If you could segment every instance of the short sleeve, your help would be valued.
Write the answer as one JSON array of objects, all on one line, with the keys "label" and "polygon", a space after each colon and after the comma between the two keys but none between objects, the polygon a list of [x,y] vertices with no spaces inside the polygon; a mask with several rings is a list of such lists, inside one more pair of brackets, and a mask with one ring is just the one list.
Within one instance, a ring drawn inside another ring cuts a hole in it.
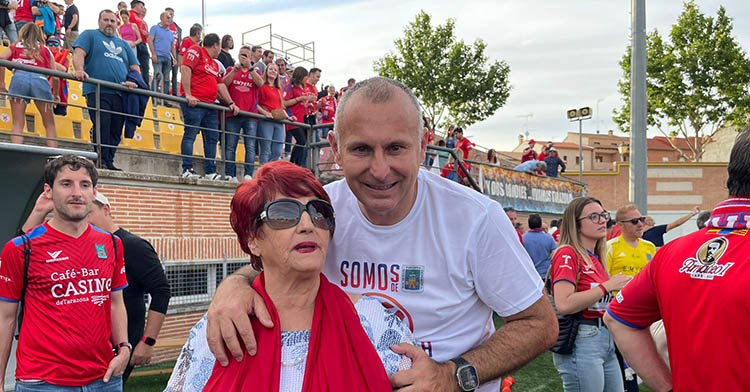
[{"label": "short sleeve", "polygon": [[0,256],[0,300],[14,303],[19,301],[21,295],[23,276],[23,261],[22,252],[23,246],[19,249],[13,241],[9,241],[4,247]]},{"label": "short sleeve", "polygon": [[127,287],[128,285],[124,263],[124,252],[122,242],[119,237],[115,237],[115,246],[117,247],[115,263],[115,267],[113,273],[112,282],[112,291],[118,291],[123,289]]},{"label": "short sleeve", "polygon": [[653,267],[654,263],[649,263],[616,295],[614,300],[610,304],[607,311],[614,319],[630,327],[640,329],[649,327],[652,323],[661,319],[656,293],[653,280]]},{"label": "short sleeve", "polygon": [[74,42],[73,45],[74,48],[80,48],[86,52],[87,54],[91,52],[92,40],[92,35],[90,31],[85,31],[79,35]]},{"label": "short sleeve", "polygon": [[551,271],[552,285],[560,281],[568,281],[577,287],[576,281],[577,279],[578,257],[574,249],[568,246],[559,248],[552,260]]},{"label": "short sleeve", "polygon": [[543,284],[531,259],[520,241],[514,228],[499,203],[491,201],[487,206],[487,213],[474,225],[474,242],[469,245],[468,262],[475,288],[480,299],[502,317],[507,317],[522,312],[535,303],[542,295]]}]

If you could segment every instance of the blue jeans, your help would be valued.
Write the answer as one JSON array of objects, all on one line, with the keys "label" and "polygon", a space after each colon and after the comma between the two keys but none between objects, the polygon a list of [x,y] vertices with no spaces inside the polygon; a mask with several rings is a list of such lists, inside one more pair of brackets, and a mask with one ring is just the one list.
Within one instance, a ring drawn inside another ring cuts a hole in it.
[{"label": "blue jeans", "polygon": [[293,140],[292,139],[292,135],[291,131],[288,130],[284,133],[286,133],[285,138],[284,152],[289,153],[291,152],[292,148],[292,144]]},{"label": "blue jeans", "polygon": [[236,170],[234,161],[236,156],[236,148],[240,134],[244,136],[245,155],[244,175],[252,175],[254,168],[254,164],[256,153],[255,149],[258,121],[253,119],[239,116],[233,116],[226,119],[226,128],[224,156],[226,160],[225,171],[225,176],[236,176]]},{"label": "blue jeans", "polygon": [[161,86],[161,92],[165,94],[170,94],[170,85],[171,83],[170,74],[172,67],[172,62],[171,57],[157,57],[159,63],[153,64],[154,68],[154,80],[151,87],[153,91],[159,91],[159,87]]},{"label": "blue jeans", "polygon": [[619,364],[616,357],[614,341],[606,327],[599,327],[591,325],[580,325],[578,331],[573,352],[569,355],[564,355],[553,353],[553,361],[556,368],[562,377],[564,390],[568,392],[622,392],[624,388]]},{"label": "blue jeans", "polygon": [[50,384],[44,381],[28,382],[16,381],[16,392],[121,392],[123,388],[123,382],[121,377],[116,376],[112,376],[109,381],[110,382],[105,383],[101,380],[97,380],[87,385],[74,387],[68,386],[62,386]]},{"label": "blue jeans", "polygon": [[[270,161],[278,160],[283,150],[284,132],[284,128],[282,124],[269,121],[261,120],[258,126],[258,136],[261,138],[260,143],[260,155],[259,162],[261,166]],[[266,139],[271,139],[274,141],[268,140]]]},{"label": "blue jeans", "polygon": [[303,128],[295,128],[286,132],[291,133],[294,138],[295,144],[293,147],[290,158],[290,162],[302,167],[305,167],[306,163],[307,150],[304,146],[306,143],[307,129]]},{"label": "blue jeans", "polygon": [[203,138],[204,152],[205,158],[204,162],[205,174],[216,173],[216,166],[215,161],[217,145],[219,138],[219,132],[217,131],[219,124],[217,111],[198,107],[191,107],[186,104],[181,104],[185,125],[183,137],[181,144],[181,153],[183,156],[183,161],[182,165],[183,171],[193,168],[193,146],[197,135],[200,129]]}]

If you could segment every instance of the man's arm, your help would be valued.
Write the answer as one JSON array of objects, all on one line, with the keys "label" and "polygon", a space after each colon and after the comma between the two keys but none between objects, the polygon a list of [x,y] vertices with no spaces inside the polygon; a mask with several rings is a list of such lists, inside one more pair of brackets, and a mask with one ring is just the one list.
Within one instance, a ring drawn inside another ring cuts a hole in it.
[{"label": "man's arm", "polygon": [[153,63],[157,63],[158,59],[155,53],[154,40],[154,35],[149,34],[147,39],[147,43],[151,53],[151,58]]},{"label": "man's arm", "polygon": [[69,25],[66,29],[66,35],[68,32],[68,28],[72,29],[72,27],[76,26],[77,28],[78,18],[79,18],[78,13],[74,13],[71,19],[71,21]]},{"label": "man's arm", "polygon": [[22,227],[22,231],[25,233],[37,226],[43,223],[47,215],[52,212],[54,207],[51,198],[43,191],[38,197],[30,214],[26,221]]},{"label": "man's arm", "polygon": [[84,64],[86,53],[86,51],[79,47],[75,47],[73,55],[73,64],[75,71],[74,76],[75,74],[76,79],[81,80],[88,78],[88,75],[84,71]]},{"label": "man's arm", "polygon": [[648,328],[640,329],[632,328],[616,320],[607,312],[604,316],[604,321],[608,329],[613,336],[618,348],[626,360],[629,366],[633,368],[649,387],[659,392],[672,390],[672,380],[670,370],[658,354],[656,347]]},{"label": "man's arm", "polygon": [[13,341],[13,337],[16,330],[16,317],[18,309],[18,302],[14,302],[0,301],[0,392],[5,390],[4,389],[6,369]]},{"label": "man's arm", "polygon": [[[464,359],[475,367],[481,384],[499,378],[516,370],[549,348],[555,343],[558,333],[558,326],[554,310],[544,294],[540,299],[522,312],[504,318],[505,324],[492,335],[488,341],[462,355]],[[403,387],[419,383],[418,391],[457,391],[456,365],[451,361],[438,363],[429,358],[421,348],[407,344],[400,344],[391,348],[395,353],[408,355],[412,360],[412,369],[399,372],[391,376],[391,384],[395,387]]]},{"label": "man's arm", "polygon": [[[122,290],[111,292],[111,327],[112,331],[111,340],[114,346],[122,342],[127,342],[127,316],[123,297]],[[116,347],[118,355],[113,358],[110,362],[107,370],[103,378],[104,383],[109,381],[112,375],[118,376],[122,375],[128,363],[131,352],[125,347]]]},{"label": "man's arm", "polygon": [[678,227],[690,220],[692,217],[700,213],[700,208],[697,206],[690,211],[690,213],[684,216],[679,218],[673,222],[668,224],[666,230],[666,232]]}]

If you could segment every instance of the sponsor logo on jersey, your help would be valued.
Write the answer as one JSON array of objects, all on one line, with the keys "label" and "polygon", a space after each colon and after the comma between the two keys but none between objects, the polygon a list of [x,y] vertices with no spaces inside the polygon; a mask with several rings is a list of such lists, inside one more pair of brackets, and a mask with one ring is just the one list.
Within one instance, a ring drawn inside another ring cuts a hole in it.
[{"label": "sponsor logo on jersey", "polygon": [[418,265],[411,265],[409,266],[404,266],[403,279],[402,281],[403,285],[402,287],[405,292],[424,292],[424,266]]},{"label": "sponsor logo on jersey", "polygon": [[624,295],[623,297],[622,292],[621,290],[616,296],[616,299],[618,303],[622,303],[624,299]]},{"label": "sponsor logo on jersey", "polygon": [[46,263],[51,263],[59,261],[64,261],[69,259],[67,256],[61,257],[60,256],[62,252],[60,249],[59,251],[51,252],[47,251],[46,253],[50,256],[50,259],[45,260]]},{"label": "sponsor logo on jersey", "polygon": [[124,63],[124,61],[120,55],[122,52],[122,48],[117,46],[113,41],[105,42],[107,41],[101,41],[107,50],[104,54],[105,57],[112,58]]},{"label": "sponsor logo on jersey", "polygon": [[98,244],[95,245],[97,256],[100,259],[106,259],[107,257],[106,249],[105,249],[104,245]]},{"label": "sponsor logo on jersey", "polygon": [[712,280],[716,277],[722,277],[736,263],[728,262],[724,264],[719,264],[718,262],[727,250],[730,241],[725,237],[717,237],[709,240],[699,247],[695,258],[687,258],[678,272],[689,274],[691,278],[698,279]]},{"label": "sponsor logo on jersey", "polygon": [[92,303],[96,305],[100,306],[110,297],[107,295],[92,295],[90,298]]},{"label": "sponsor logo on jersey", "polygon": [[560,269],[563,268],[567,268],[572,270],[573,268],[569,263],[569,261],[572,257],[568,255],[564,255],[562,256],[563,260],[563,264],[560,264],[558,268]]}]

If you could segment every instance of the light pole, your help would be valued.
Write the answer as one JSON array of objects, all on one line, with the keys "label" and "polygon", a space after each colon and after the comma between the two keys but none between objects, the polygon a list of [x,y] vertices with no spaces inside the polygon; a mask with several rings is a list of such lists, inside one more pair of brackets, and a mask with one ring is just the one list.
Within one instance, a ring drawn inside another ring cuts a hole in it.
[{"label": "light pole", "polygon": [[571,122],[576,121],[580,122],[579,123],[579,182],[583,184],[583,179],[582,175],[583,169],[582,139],[582,121],[585,120],[591,119],[591,107],[584,107],[579,109],[571,109],[567,111],[567,117]]}]

